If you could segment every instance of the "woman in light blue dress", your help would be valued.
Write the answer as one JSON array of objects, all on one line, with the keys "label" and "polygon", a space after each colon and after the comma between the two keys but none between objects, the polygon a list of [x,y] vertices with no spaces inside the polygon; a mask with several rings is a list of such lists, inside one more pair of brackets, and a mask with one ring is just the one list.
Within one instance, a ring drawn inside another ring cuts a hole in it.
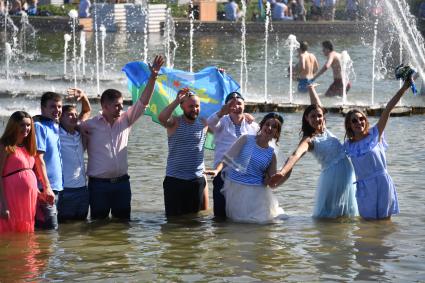
[{"label": "woman in light blue dress", "polygon": [[311,151],[321,165],[322,169],[319,180],[315,198],[315,206],[313,212],[313,217],[321,218],[353,217],[358,215],[358,211],[355,196],[355,181],[353,168],[344,151],[344,147],[340,142],[326,127],[325,119],[324,115],[326,111],[322,106],[313,86],[309,86],[309,90],[311,105],[304,111],[302,123],[302,132],[303,136],[297,148],[280,171],[270,179],[269,184],[271,187],[275,187],[282,183],[286,175],[307,151]]},{"label": "woman in light blue dress", "polygon": [[388,146],[384,137],[384,130],[391,112],[403,95],[409,89],[411,82],[407,79],[402,87],[390,101],[387,105],[376,125],[369,129],[369,123],[365,115],[360,110],[351,110],[346,114],[345,124],[347,140],[345,143],[345,149],[351,160],[355,170],[357,181],[357,191],[356,196],[358,204],[360,216],[366,219],[389,219],[391,215],[399,213],[399,209],[397,195],[395,186],[390,176],[387,171],[386,157],[385,152]]}]

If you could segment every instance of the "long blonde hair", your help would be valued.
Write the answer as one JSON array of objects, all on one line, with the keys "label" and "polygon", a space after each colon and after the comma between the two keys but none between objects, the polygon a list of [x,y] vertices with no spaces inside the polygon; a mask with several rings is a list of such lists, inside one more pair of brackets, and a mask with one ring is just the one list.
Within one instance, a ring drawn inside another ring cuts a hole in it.
[{"label": "long blonde hair", "polygon": [[0,143],[5,147],[5,151],[10,154],[15,152],[18,140],[18,135],[20,131],[20,124],[24,118],[29,118],[31,122],[31,128],[29,133],[27,137],[23,140],[23,144],[26,149],[31,156],[35,156],[37,152],[36,145],[36,139],[35,134],[34,123],[32,118],[27,112],[23,111],[15,111],[10,117],[7,124],[3,134],[0,138]]}]

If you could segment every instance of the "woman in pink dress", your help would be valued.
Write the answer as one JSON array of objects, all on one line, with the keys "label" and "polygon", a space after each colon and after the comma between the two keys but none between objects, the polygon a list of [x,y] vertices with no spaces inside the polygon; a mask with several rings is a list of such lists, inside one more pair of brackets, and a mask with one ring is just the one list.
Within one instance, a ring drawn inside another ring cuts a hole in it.
[{"label": "woman in pink dress", "polygon": [[[54,198],[52,195],[43,160],[37,156],[35,133],[33,121],[31,117],[28,113],[21,111],[17,111],[11,115],[7,124],[4,132],[0,139],[0,233],[11,232],[33,232],[36,208],[37,197],[41,197],[50,203]],[[39,171],[40,181],[43,186],[44,193],[38,196],[37,179],[35,173]]]}]

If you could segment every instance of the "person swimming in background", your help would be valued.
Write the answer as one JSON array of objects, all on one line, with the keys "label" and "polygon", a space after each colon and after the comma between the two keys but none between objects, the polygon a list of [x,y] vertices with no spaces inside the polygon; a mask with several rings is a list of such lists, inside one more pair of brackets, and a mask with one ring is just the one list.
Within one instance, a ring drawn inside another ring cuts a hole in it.
[{"label": "person swimming in background", "polygon": [[[313,78],[311,79],[309,83],[313,83],[316,79],[324,73],[330,68],[332,68],[334,81],[329,87],[324,96],[342,96],[344,87],[343,86],[343,80],[341,62],[341,54],[335,51],[332,42],[328,41],[324,41],[322,44],[323,50],[322,48],[323,54],[327,57],[327,61],[325,64],[318,72],[314,74]],[[351,87],[351,83],[347,81],[346,89],[347,93]]]},{"label": "person swimming in background", "polygon": [[309,92],[311,105],[307,107],[303,114],[302,123],[302,138],[297,148],[280,171],[272,176],[268,184],[273,188],[284,182],[297,162],[309,151],[316,157],[322,168],[317,187],[315,199],[315,206],[313,212],[313,217],[318,218],[326,218],[351,217],[358,216],[358,210],[355,195],[355,187],[354,183],[355,179],[353,167],[345,153],[344,148],[340,141],[327,129],[325,115],[326,111],[323,107],[313,85],[309,85]]},{"label": "person swimming in background", "polygon": [[388,121],[391,112],[400,100],[403,95],[407,92],[413,82],[413,78],[406,78],[403,85],[400,89],[388,103],[375,126],[370,128],[369,122],[365,114],[359,110],[355,109],[348,112],[345,119],[345,126],[347,139],[344,145],[346,153],[351,159],[356,175],[356,180],[357,190],[356,195],[360,216],[365,219],[371,220],[390,219],[392,215],[399,213],[399,207],[396,189],[392,179],[387,170],[387,165],[385,152],[388,147],[384,135],[384,130]]},{"label": "person swimming in background", "polygon": [[[223,161],[218,164],[214,170],[206,170],[204,174],[215,176],[222,170],[225,162],[226,177],[222,191],[226,201],[226,216],[234,221],[240,222],[259,223],[267,223],[272,221],[284,213],[272,191],[266,184],[269,177],[275,174],[276,170],[276,155],[273,147],[269,144],[272,140],[279,141],[281,130],[284,120],[278,113],[269,113],[264,117],[260,123],[260,129],[257,134],[242,135],[232,146],[224,156]],[[286,174],[286,179],[290,176]]]},{"label": "person swimming in background", "polygon": [[299,60],[296,66],[295,71],[296,71],[295,75],[298,81],[298,92],[303,93],[308,93],[308,88],[309,80],[313,78],[315,72],[317,72],[319,66],[317,59],[313,53],[308,52],[308,43],[305,41],[301,42],[298,50]]}]

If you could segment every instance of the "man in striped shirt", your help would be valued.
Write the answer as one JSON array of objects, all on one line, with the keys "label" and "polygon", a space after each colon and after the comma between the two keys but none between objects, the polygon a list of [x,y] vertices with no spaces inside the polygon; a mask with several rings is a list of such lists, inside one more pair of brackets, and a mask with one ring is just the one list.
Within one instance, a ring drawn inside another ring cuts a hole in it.
[{"label": "man in striped shirt", "polygon": [[[176,99],[161,112],[158,119],[167,130],[169,151],[167,161],[166,176],[163,183],[164,194],[165,210],[167,216],[174,216],[199,212],[203,206],[203,201],[204,190],[206,186],[206,180],[203,174],[204,168],[204,146],[207,130],[207,126],[205,121],[198,117],[200,112],[200,98],[187,89],[183,89],[178,92]],[[183,111],[183,115],[177,116],[172,116],[173,111],[180,105]]]}]

